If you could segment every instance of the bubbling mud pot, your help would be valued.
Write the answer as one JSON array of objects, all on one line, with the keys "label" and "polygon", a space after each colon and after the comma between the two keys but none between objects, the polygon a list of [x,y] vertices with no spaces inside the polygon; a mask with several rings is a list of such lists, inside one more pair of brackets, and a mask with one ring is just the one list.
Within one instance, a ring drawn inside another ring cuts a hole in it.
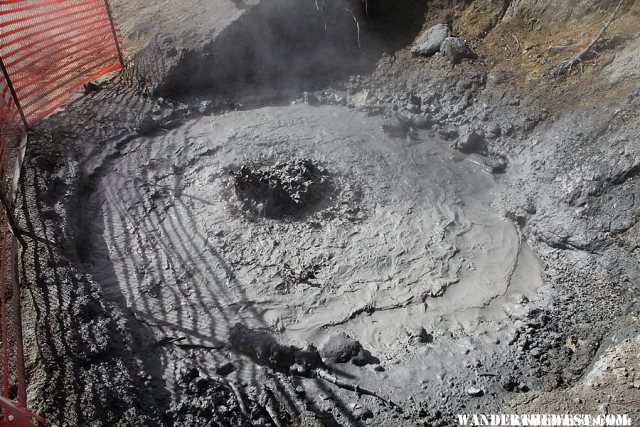
[{"label": "bubbling mud pot", "polygon": [[[282,342],[303,348],[310,344],[318,346],[340,331],[356,338],[370,357],[370,363],[345,364],[342,371],[383,395],[404,398],[405,383],[424,381],[426,371],[458,376],[461,364],[470,364],[469,347],[491,354],[509,330],[500,324],[508,317],[503,307],[523,292],[534,295],[542,285],[539,263],[514,226],[490,207],[494,177],[467,156],[450,149],[426,131],[410,141],[389,138],[382,129],[382,119],[341,107],[296,105],[284,107],[270,107],[199,118],[158,136],[141,137],[127,144],[104,170],[101,189],[94,196],[102,209],[94,237],[105,244],[92,254],[93,275],[110,295],[119,298],[160,337],[178,337],[185,348],[223,349],[235,323],[277,331]],[[231,378],[251,384],[256,383],[256,364],[235,362]],[[163,375],[171,387],[180,387],[174,373],[175,356],[167,355]],[[451,345],[453,335],[469,345]],[[220,357],[213,352],[206,356],[215,365]],[[373,369],[376,375],[363,375],[362,369]],[[414,339],[430,344],[409,346]],[[428,351],[432,356],[418,364]]]},{"label": "bubbling mud pot", "polygon": [[244,210],[254,215],[276,218],[303,213],[321,200],[329,190],[330,185],[327,171],[323,168],[316,166],[310,159],[299,159],[278,163],[272,166],[257,167],[253,165],[242,166],[238,171],[230,171],[234,181],[235,192]]}]

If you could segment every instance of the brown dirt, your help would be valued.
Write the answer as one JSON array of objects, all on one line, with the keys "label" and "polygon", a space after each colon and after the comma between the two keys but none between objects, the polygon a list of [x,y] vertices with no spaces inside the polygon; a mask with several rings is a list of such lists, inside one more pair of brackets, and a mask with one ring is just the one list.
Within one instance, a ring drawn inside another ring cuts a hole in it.
[{"label": "brown dirt", "polygon": [[534,2],[489,0],[489,1],[455,2],[454,7],[434,8],[430,13],[425,28],[437,23],[451,21],[454,32],[467,40],[480,57],[480,61],[494,74],[503,73],[511,86],[542,101],[546,105],[559,110],[569,108],[586,108],[614,100],[627,93],[634,83],[613,85],[602,78],[602,69],[613,61],[618,45],[636,36],[640,16],[640,3],[626,0],[621,12],[597,46],[598,56],[592,57],[567,78],[559,79],[552,76],[555,69],[586,47],[608,19],[615,8],[617,1],[610,0],[599,2],[595,8],[592,2],[564,2],[553,7],[546,2]]}]

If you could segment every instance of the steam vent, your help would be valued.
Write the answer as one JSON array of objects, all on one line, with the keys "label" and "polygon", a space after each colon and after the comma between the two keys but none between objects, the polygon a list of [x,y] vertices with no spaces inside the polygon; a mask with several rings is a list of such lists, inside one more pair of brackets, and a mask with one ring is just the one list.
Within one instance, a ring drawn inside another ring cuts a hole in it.
[{"label": "steam vent", "polygon": [[640,197],[640,2],[633,0],[534,1],[350,0],[19,0],[0,2],[0,255],[0,426],[194,426],[301,427],[539,425],[635,425],[640,422]]}]

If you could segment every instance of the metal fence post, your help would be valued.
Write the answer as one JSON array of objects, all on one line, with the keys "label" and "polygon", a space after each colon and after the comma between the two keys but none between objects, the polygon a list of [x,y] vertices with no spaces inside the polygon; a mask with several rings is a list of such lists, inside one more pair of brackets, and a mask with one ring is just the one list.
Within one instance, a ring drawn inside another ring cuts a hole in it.
[{"label": "metal fence post", "polygon": [[121,66],[124,68],[125,66],[120,44],[111,10],[108,0],[104,0],[104,2],[109,20],[114,39],[114,41]]},{"label": "metal fence post", "polygon": [[20,104],[19,99],[16,92],[11,80],[8,72],[1,57],[0,58],[0,67],[7,83],[7,86],[9,89],[15,104],[17,108],[24,125],[27,130],[29,129],[29,125],[26,118],[23,110]]}]

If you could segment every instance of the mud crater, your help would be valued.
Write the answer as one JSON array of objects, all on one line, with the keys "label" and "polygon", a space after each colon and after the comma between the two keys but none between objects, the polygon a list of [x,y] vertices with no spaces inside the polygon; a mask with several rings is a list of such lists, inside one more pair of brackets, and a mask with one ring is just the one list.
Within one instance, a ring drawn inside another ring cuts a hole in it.
[{"label": "mud crater", "polygon": [[303,224],[311,229],[321,229],[327,222],[337,219],[354,225],[368,218],[368,210],[363,198],[368,186],[350,171],[345,171],[338,165],[329,166],[327,159],[319,159],[306,157],[288,158],[267,155],[241,161],[225,167],[220,177],[224,184],[221,193],[227,202],[227,208],[232,215],[254,223],[268,221]]},{"label": "mud crater", "polygon": [[328,170],[310,159],[305,158],[277,162],[270,165],[262,165],[258,163],[250,163],[243,165],[237,170],[229,171],[233,181],[233,185],[241,210],[253,217],[264,217],[274,219],[280,219],[286,217],[300,216],[311,211],[329,198],[334,191],[331,178]]}]

